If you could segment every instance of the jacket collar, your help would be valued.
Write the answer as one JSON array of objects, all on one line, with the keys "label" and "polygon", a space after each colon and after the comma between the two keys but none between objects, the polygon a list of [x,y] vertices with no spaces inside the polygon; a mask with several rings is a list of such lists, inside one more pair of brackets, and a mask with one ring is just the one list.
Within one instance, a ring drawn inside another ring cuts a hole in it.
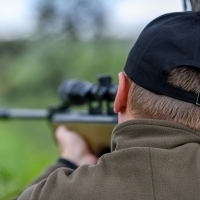
[{"label": "jacket collar", "polygon": [[178,123],[171,122],[158,120],[130,120],[117,125],[114,129],[112,134],[111,143],[111,152],[123,149],[134,147],[143,147],[156,148],[171,149],[184,144],[193,142],[200,143],[200,132]]}]

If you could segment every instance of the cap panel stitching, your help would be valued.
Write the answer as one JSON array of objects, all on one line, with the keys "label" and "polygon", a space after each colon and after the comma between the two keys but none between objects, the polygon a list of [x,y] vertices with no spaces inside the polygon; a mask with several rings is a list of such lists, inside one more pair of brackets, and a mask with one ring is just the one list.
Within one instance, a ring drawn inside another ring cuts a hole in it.
[{"label": "cap panel stitching", "polygon": [[[155,39],[157,35],[165,29],[165,28],[170,26],[174,24],[180,24],[186,21],[187,21],[191,20],[187,18],[186,19],[179,21],[181,22],[176,22],[169,24],[167,24],[169,22],[175,19],[177,19],[183,16],[176,16],[178,17],[173,17],[175,18],[171,19],[168,20],[164,23],[168,25],[164,26],[166,27],[161,28],[157,33],[156,31],[157,30],[161,27],[163,26],[163,24],[158,27],[154,32],[154,33],[156,32],[156,34],[153,35],[155,36],[148,42],[148,43],[138,58],[135,64],[137,66],[139,61],[144,53],[145,53],[146,50],[154,39]],[[136,69],[136,67],[133,67],[131,70],[131,74],[133,74]],[[141,35],[143,32],[142,30],[142,32]]]}]

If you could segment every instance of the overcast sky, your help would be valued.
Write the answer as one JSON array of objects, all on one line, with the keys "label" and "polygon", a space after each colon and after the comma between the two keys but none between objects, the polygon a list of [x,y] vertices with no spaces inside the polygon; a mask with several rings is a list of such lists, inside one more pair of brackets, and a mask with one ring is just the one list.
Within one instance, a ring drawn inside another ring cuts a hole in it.
[{"label": "overcast sky", "polygon": [[[110,26],[110,34],[115,36],[119,38],[130,37],[133,32],[137,34],[143,29],[145,25],[153,19],[160,15],[168,12],[172,12],[183,11],[183,5],[182,0],[119,0],[115,0],[113,5],[111,9],[112,11],[108,17]],[[35,21],[36,13],[34,12],[35,0],[0,0],[0,38],[8,39],[13,37],[24,36],[28,35],[34,32],[35,28]]]}]

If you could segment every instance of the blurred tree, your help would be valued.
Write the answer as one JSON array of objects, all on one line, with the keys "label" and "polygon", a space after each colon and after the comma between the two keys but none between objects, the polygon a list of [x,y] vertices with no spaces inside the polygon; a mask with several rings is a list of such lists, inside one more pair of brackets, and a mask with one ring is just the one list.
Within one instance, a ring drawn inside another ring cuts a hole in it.
[{"label": "blurred tree", "polygon": [[190,0],[192,6],[192,10],[195,11],[200,11],[200,0]]},{"label": "blurred tree", "polygon": [[187,9],[187,0],[183,0],[184,8],[185,12]]},{"label": "blurred tree", "polygon": [[104,2],[101,0],[70,0],[66,1],[62,0],[44,0],[42,1],[38,1],[38,28],[44,33],[54,33],[65,34],[70,37],[74,39],[87,38],[91,38],[93,37],[98,38],[102,38],[104,30],[106,25],[105,20],[106,8]]},{"label": "blurred tree", "polygon": [[200,0],[189,0],[191,1],[187,0],[183,0],[184,4],[184,6],[185,12],[188,8],[188,2],[190,2],[191,6],[193,11],[200,11]]}]

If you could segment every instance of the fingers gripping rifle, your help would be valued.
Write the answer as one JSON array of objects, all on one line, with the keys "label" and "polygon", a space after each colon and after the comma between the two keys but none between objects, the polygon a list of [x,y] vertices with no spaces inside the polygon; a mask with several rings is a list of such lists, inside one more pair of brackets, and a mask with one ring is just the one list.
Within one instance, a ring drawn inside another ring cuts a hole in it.
[{"label": "fingers gripping rifle", "polygon": [[[60,85],[58,90],[62,101],[61,105],[53,106],[46,110],[30,109],[16,109],[0,108],[0,119],[48,119],[51,125],[54,133],[58,125],[66,125],[70,129],[82,135],[89,145],[93,153],[97,155],[103,154],[101,153],[110,146],[110,140],[112,131],[114,127],[117,123],[117,115],[113,111],[112,105],[116,95],[118,87],[117,85],[112,85],[112,78],[107,75],[102,75],[98,77],[99,84],[93,84],[87,81],[73,79],[65,81]],[[85,110],[78,111],[73,109],[74,105],[76,108],[79,107],[84,106]]]}]

